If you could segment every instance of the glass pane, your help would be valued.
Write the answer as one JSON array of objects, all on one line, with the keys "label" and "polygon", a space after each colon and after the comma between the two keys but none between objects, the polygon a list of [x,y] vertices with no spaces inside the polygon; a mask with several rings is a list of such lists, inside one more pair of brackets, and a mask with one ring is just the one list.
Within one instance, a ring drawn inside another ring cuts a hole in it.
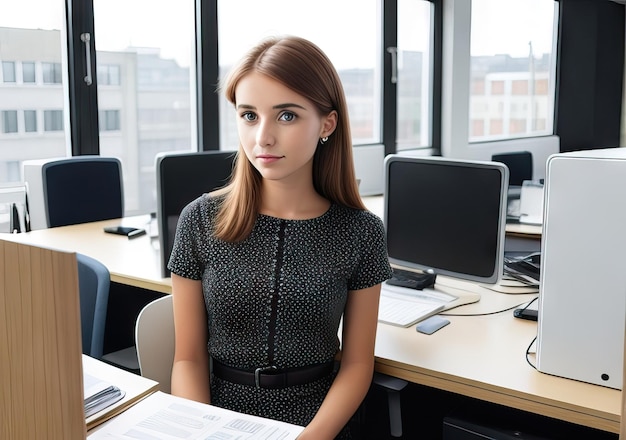
[{"label": "glass pane", "polygon": [[432,95],[431,91],[432,65],[432,27],[433,5],[430,1],[418,0],[399,0],[398,5],[397,99],[397,132],[396,137],[398,150],[431,146]]},{"label": "glass pane", "polygon": [[[0,2],[0,58],[2,65],[0,80],[0,112],[2,116],[0,131],[0,185],[19,182],[23,179],[20,171],[24,160],[40,159],[66,156],[68,151],[66,136],[63,125],[65,105],[63,79],[61,73],[65,57],[61,55],[65,45],[65,38],[61,31],[64,27],[64,0],[22,0],[18,2]],[[61,129],[53,132],[37,130],[37,117],[43,118],[44,110],[56,112],[57,116],[56,124]],[[44,65],[57,67],[50,67],[52,81],[44,82]]]},{"label": "glass pane", "polygon": [[23,82],[26,83],[34,83],[36,82],[35,69],[35,63],[33,62],[22,62],[22,66]]},{"label": "glass pane", "polygon": [[18,133],[17,120],[17,110],[2,110],[3,121],[2,132],[5,133]]},{"label": "glass pane", "polygon": [[[221,0],[218,4],[220,75],[223,76],[246,51],[265,37],[289,34],[309,39],[320,47],[331,59],[339,73],[346,93],[354,145],[380,142],[380,74],[379,67],[380,49],[378,0],[320,0],[313,2],[298,2],[283,0]],[[220,140],[222,149],[236,149],[238,142],[235,113],[231,105],[221,95],[220,114]],[[345,28],[349,22],[349,31]]]},{"label": "glass pane", "polygon": [[3,61],[2,64],[3,83],[14,83],[16,82],[15,71],[15,62],[11,61]]},{"label": "glass pane", "polygon": [[32,132],[37,132],[37,126],[36,111],[34,110],[24,110],[24,124],[25,132],[31,133]]},{"label": "glass pane", "polygon": [[472,0],[471,39],[470,128],[470,141],[479,141],[553,134],[555,65],[553,48],[556,37],[555,12],[557,7],[555,0]]},{"label": "glass pane", "polygon": [[195,86],[192,77],[194,68],[194,1],[138,0],[130,2],[123,0],[94,0],[95,40],[96,47],[100,140],[100,155],[117,157],[122,161],[126,216],[156,211],[156,185],[155,158],[158,153],[185,150],[197,150],[195,132]]}]

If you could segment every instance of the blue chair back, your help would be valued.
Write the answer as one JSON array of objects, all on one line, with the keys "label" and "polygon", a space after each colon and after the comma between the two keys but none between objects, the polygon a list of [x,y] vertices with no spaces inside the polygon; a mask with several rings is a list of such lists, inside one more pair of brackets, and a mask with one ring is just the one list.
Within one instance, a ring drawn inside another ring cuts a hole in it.
[{"label": "blue chair back", "polygon": [[110,274],[106,266],[97,260],[82,254],[77,254],[80,301],[81,324],[83,353],[99,360],[103,354],[103,346],[110,285]]},{"label": "blue chair back", "polygon": [[42,167],[43,190],[47,227],[55,227],[104,220],[123,217],[124,211],[121,161],[117,158],[97,156],[76,156],[47,163]]}]

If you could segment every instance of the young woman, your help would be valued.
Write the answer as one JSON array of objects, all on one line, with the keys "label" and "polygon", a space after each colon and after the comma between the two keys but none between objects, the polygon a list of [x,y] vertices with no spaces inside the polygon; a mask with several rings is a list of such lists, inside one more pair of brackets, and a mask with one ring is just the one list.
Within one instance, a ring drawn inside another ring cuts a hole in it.
[{"label": "young woman", "polygon": [[[172,380],[173,394],[242,412],[306,426],[299,439],[350,438],[346,425],[366,395],[372,378],[380,283],[391,276],[382,221],[364,208],[359,195],[354,170],[347,108],[341,82],[331,62],[317,46],[297,36],[264,40],[247,54],[228,76],[221,89],[236,109],[240,143],[231,181],[226,187],[191,202],[181,214],[169,266],[172,273],[176,343]],[[341,345],[337,334],[341,323]]]}]

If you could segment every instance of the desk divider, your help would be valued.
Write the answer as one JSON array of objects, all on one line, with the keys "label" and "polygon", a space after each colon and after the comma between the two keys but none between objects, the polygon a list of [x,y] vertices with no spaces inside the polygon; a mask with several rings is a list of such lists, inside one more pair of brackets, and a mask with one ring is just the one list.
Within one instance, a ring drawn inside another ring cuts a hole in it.
[{"label": "desk divider", "polygon": [[61,440],[86,438],[83,396],[81,332],[76,254],[0,240],[0,390],[0,439],[40,439]]}]

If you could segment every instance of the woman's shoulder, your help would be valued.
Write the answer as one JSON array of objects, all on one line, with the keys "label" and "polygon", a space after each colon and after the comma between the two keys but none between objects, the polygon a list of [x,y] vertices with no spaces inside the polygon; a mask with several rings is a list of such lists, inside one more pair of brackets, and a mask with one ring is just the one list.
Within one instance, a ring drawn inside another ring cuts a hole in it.
[{"label": "woman's shoulder", "polygon": [[183,209],[181,213],[181,217],[186,218],[195,217],[199,217],[203,219],[207,218],[213,218],[216,214],[223,201],[223,197],[219,196],[215,196],[205,193],[188,203]]},{"label": "woman's shoulder", "polygon": [[378,227],[382,227],[383,223],[380,217],[368,210],[358,209],[336,204],[334,208],[338,216],[342,217],[344,221],[348,221],[352,223],[356,223],[361,226]]}]

